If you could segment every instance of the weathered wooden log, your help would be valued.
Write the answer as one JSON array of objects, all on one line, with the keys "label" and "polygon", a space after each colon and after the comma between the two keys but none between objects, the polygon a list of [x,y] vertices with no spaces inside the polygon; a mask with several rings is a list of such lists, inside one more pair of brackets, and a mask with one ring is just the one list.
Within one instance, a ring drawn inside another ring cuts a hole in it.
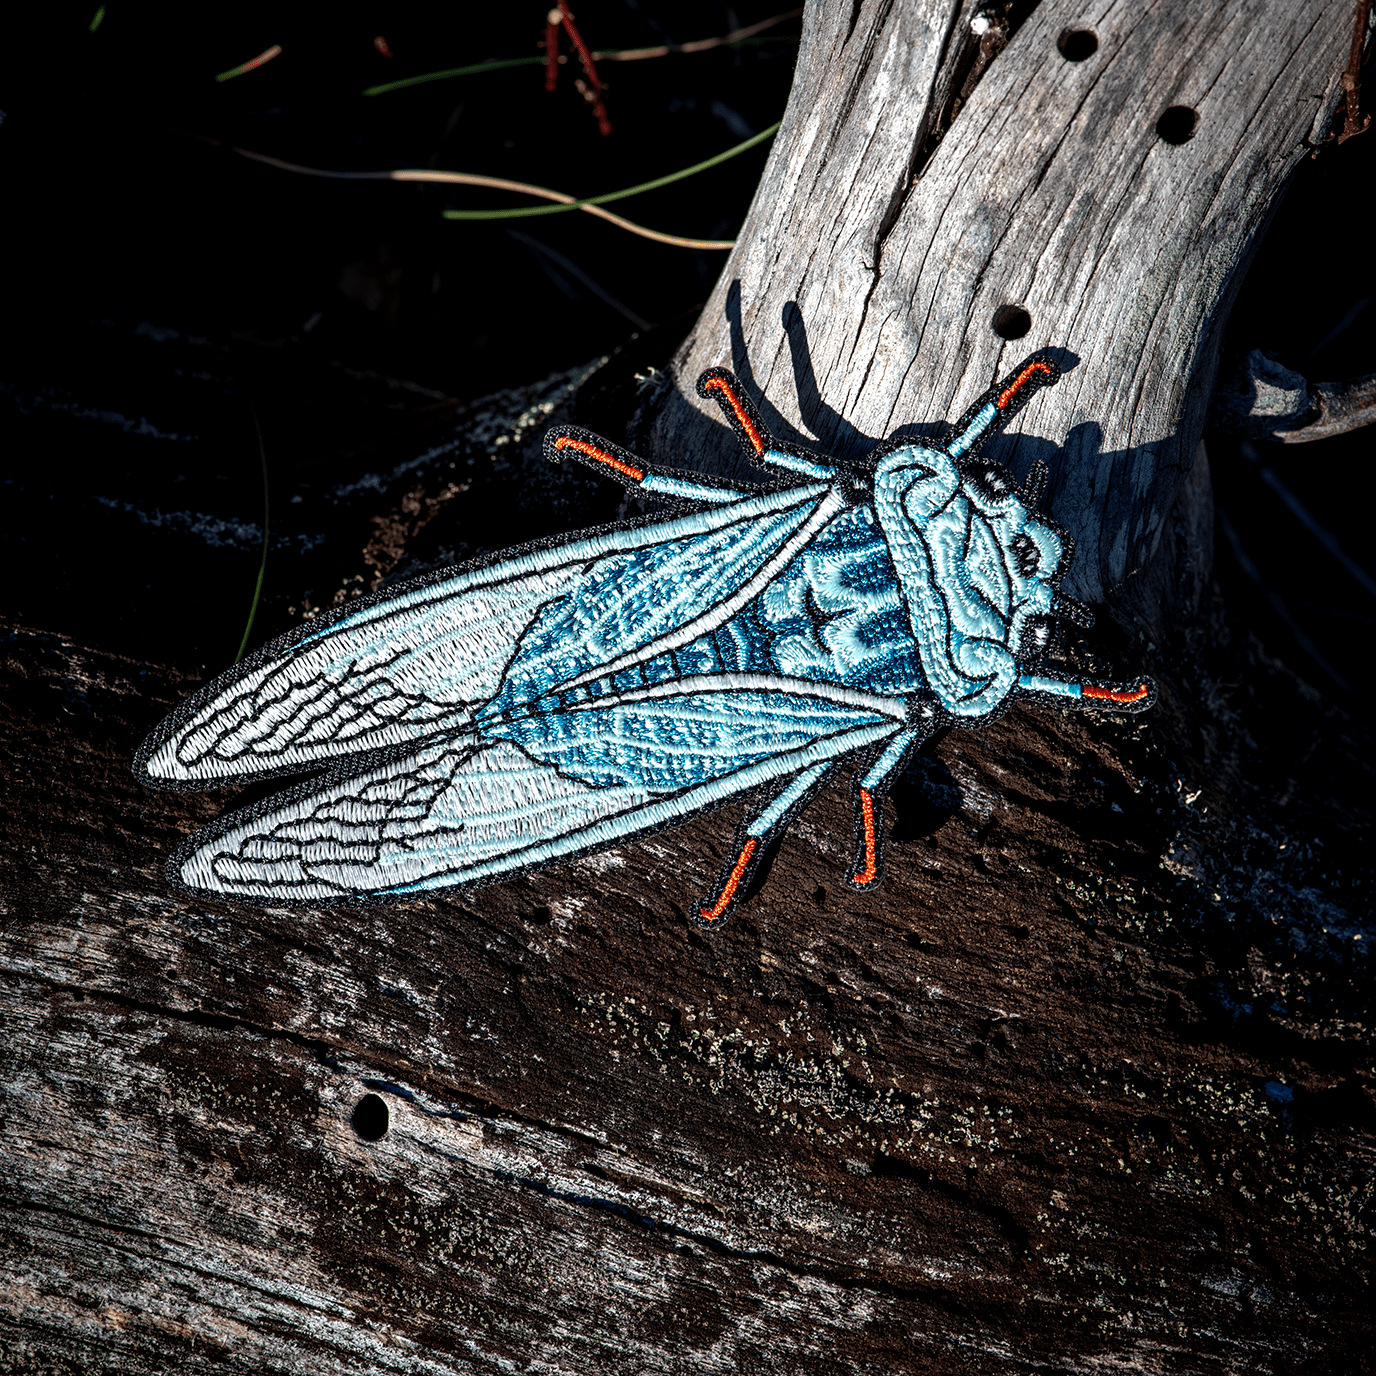
[{"label": "weathered wooden log", "polygon": [[750,214],[715,292],[674,364],[678,388],[646,426],[646,452],[685,452],[703,465],[721,462],[715,423],[684,383],[725,358],[768,399],[767,418],[788,436],[855,460],[894,430],[945,424],[1034,347],[1061,349],[1071,369],[1063,384],[1040,395],[998,452],[1021,476],[1039,457],[1051,464],[1050,506],[1076,539],[1077,557],[1067,589],[1097,602],[1147,562],[1197,451],[1213,386],[1220,330],[1244,268],[1288,178],[1332,120],[1353,29],[1350,0],[1299,7],[1273,0],[1189,10],[1116,1],[1085,6],[1062,0],[1036,5],[943,128],[951,88],[977,60],[979,0],[962,5],[811,6],[789,108]]},{"label": "weathered wooden log", "polygon": [[[895,793],[886,890],[861,899],[838,882],[851,850],[846,786],[822,794],[731,926],[705,937],[686,923],[686,907],[717,875],[738,818],[730,808],[642,843],[487,889],[379,909],[271,910],[188,900],[168,891],[162,863],[182,835],[223,811],[223,796],[146,796],[129,775],[133,749],[194,679],[10,625],[0,642],[2,788],[0,1371],[926,1372],[1352,1370],[1368,1350],[1373,1102],[1366,913],[1370,737],[1251,646],[1207,600],[1207,473],[1194,454],[1217,327],[1238,269],[1311,128],[1320,134],[1351,39],[1347,11],[1257,5],[1202,22],[1108,5],[1088,15],[1043,5],[1013,33],[971,31],[972,9],[855,6],[812,11],[785,133],[731,268],[676,373],[728,360],[765,392],[780,431],[854,457],[898,424],[931,425],[956,412],[1020,349],[1055,344],[1081,359],[1004,453],[1060,462],[1051,509],[1080,535],[1083,593],[1103,592],[1139,567],[1168,584],[1184,568],[1197,623],[1160,630],[1168,691],[1156,715],[1127,722],[1025,711],[936,743]],[[640,418],[640,449],[720,466],[730,441],[697,421],[681,389],[661,392]],[[380,515],[368,570],[397,568],[447,478]],[[1087,670],[1136,652],[1110,624],[1070,651]],[[1174,104],[1198,110],[1198,133],[1182,145],[1157,140],[1154,123]],[[999,305],[1026,309],[1033,327],[1010,343],[988,329]],[[504,489],[491,481],[473,521],[504,518]]]},{"label": "weathered wooden log", "polygon": [[[146,727],[185,692],[186,678],[11,630],[3,659],[5,827],[0,1339],[5,1371],[481,1371],[523,1368],[609,1372],[1088,1371],[1133,1363],[1192,1371],[1340,1369],[1366,1347],[1373,1118],[1366,996],[1352,986],[1364,826],[1337,802],[1373,785],[1363,750],[1282,673],[1246,656],[1210,666],[1219,680],[1251,674],[1283,730],[1255,712],[1207,719],[1246,760],[1283,757],[1295,783],[1287,800],[1233,783],[1235,815],[1220,807],[1217,783],[1169,759],[1147,726],[1027,714],[945,744],[898,793],[887,892],[861,901],[836,883],[849,854],[848,797],[827,794],[783,846],[761,893],[729,928],[704,939],[685,922],[684,903],[715,875],[735,821],[718,814],[648,842],[478,893],[374,910],[274,911],[183,900],[167,890],[160,866],[181,833],[216,815],[219,799],[145,797],[126,765]],[[1353,873],[1314,890],[1316,866]]]}]

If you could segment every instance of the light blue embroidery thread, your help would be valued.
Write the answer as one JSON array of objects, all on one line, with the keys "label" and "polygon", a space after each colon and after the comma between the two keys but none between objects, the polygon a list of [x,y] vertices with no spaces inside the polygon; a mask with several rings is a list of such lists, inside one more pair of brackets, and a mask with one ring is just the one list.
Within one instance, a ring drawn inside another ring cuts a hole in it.
[{"label": "light blue embroidery thread", "polygon": [[1115,685],[1063,679],[1038,662],[1041,625],[1083,612],[1057,592],[1070,545],[1004,470],[978,458],[981,445],[1060,370],[1040,353],[969,409],[945,444],[892,442],[877,451],[869,474],[854,474],[772,439],[733,376],[716,368],[699,380],[698,393],[717,402],[757,463],[806,480],[777,490],[727,487],[688,473],[652,469],[614,444],[571,426],[551,430],[544,445],[552,460],[570,455],[633,488],[681,504],[685,514],[597,531],[414,583],[268,645],[194,696],[143,744],[134,766],[154,787],[195,788],[324,768],[321,776],[225,818],[188,840],[170,861],[169,876],[181,888],[268,903],[376,900],[485,881],[618,843],[759,790],[715,891],[695,909],[702,924],[716,926],[740,900],[761,857],[842,760],[857,762],[855,888],[871,888],[882,876],[881,799],[911,753],[943,725],[986,721],[1018,693],[1082,707],[1140,711],[1155,699],[1150,679]]}]

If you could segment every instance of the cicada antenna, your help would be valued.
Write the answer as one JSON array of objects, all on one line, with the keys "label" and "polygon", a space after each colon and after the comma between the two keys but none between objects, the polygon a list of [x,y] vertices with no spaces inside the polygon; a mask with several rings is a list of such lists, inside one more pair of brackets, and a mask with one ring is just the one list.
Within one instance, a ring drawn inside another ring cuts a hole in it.
[{"label": "cicada antenna", "polygon": [[1055,384],[1061,377],[1061,368],[1048,351],[1041,351],[1028,357],[1016,371],[984,394],[955,425],[953,438],[946,444],[947,451],[955,458],[972,455],[985,441],[1005,426],[1027,403],[1037,390]]},{"label": "cicada antenna", "polygon": [[699,377],[696,390],[699,396],[717,403],[754,461],[759,464],[777,467],[815,479],[826,481],[835,478],[838,472],[836,466],[818,462],[814,459],[785,447],[775,440],[761,418],[757,408],[741,388],[737,378],[727,369],[719,367],[707,370]]}]

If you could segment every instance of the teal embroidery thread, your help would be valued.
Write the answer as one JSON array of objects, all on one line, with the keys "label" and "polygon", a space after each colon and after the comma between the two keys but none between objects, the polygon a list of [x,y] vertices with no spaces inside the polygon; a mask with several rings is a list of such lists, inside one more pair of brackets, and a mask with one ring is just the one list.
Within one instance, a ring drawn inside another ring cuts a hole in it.
[{"label": "teal embroidery thread", "polygon": [[151,787],[187,790],[313,772],[316,777],[223,818],[186,840],[169,862],[169,880],[183,890],[267,904],[381,901],[488,881],[625,842],[750,793],[758,795],[713,892],[693,907],[700,925],[717,927],[736,906],[762,856],[839,766],[855,766],[856,859],[847,882],[866,891],[883,880],[882,799],[914,750],[944,725],[977,726],[1022,696],[1090,710],[1144,711],[1157,697],[1151,679],[1114,683],[1061,678],[1042,663],[1056,617],[1087,625],[1090,614],[1058,589],[1073,553],[1065,532],[1035,512],[1044,469],[1019,490],[1008,470],[981,457],[981,449],[1060,368],[1039,352],[969,409],[942,443],[889,440],[860,474],[773,438],[732,374],[719,368],[702,375],[697,392],[718,403],[755,463],[785,476],[773,484],[728,484],[647,464],[617,445],[575,426],[551,429],[543,444],[551,461],[570,457],[677,508],[675,514],[607,527],[428,576],[320,619],[264,647],[188,699],[139,749],[134,770]]}]

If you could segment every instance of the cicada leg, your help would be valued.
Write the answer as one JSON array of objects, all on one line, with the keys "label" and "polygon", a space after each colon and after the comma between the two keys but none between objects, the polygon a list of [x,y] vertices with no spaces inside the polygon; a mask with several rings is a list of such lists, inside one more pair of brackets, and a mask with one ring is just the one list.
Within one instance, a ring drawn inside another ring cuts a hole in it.
[{"label": "cicada leg", "polygon": [[701,398],[714,400],[720,405],[726,418],[755,462],[799,474],[814,480],[829,481],[838,476],[837,468],[807,455],[784,448],[770,434],[754,405],[742,390],[735,376],[726,368],[712,368],[698,379],[697,390]]},{"label": "cicada leg", "polygon": [[882,803],[890,782],[901,769],[905,760],[915,746],[930,733],[930,728],[914,727],[901,732],[891,740],[856,786],[856,812],[857,856],[853,873],[849,877],[850,886],[862,891],[873,889],[882,880],[883,864],[882,827]]},{"label": "cicada leg", "polygon": [[1148,709],[1155,703],[1157,691],[1154,681],[1148,678],[1116,683],[1096,683],[1086,680],[1069,680],[1043,673],[1035,674],[1024,673],[1019,676],[1018,686],[1021,691],[1046,696],[1084,709],[1104,711],[1135,712]]},{"label": "cicada leg", "polygon": [[713,505],[723,505],[749,497],[751,493],[736,487],[654,469],[619,447],[589,432],[565,427],[552,430],[547,434],[544,445],[546,456],[556,462],[569,453],[595,470],[620,482],[626,487],[649,494],[683,501]]},{"label": "cicada leg", "polygon": [[1039,388],[1056,384],[1061,375],[1060,366],[1047,351],[1040,351],[1028,357],[1015,373],[983,396],[956,424],[944,447],[953,459],[976,452],[982,443],[1003,428]]},{"label": "cicada leg", "polygon": [[820,786],[835,761],[828,760],[811,767],[800,774],[751,820],[746,823],[738,835],[738,847],[732,862],[724,871],[714,901],[706,900],[697,908],[700,924],[710,927],[717,926],[729,914],[748,887],[751,876],[771,841],[782,832]]}]

